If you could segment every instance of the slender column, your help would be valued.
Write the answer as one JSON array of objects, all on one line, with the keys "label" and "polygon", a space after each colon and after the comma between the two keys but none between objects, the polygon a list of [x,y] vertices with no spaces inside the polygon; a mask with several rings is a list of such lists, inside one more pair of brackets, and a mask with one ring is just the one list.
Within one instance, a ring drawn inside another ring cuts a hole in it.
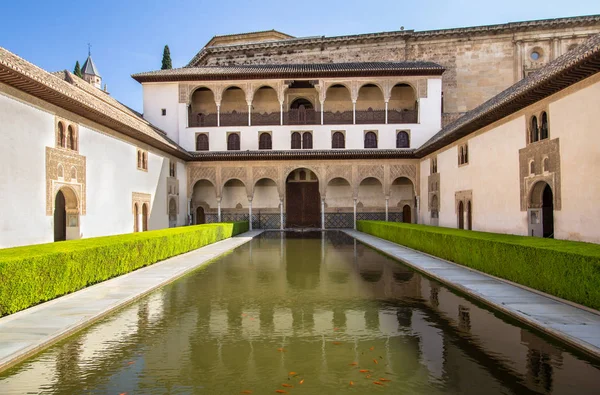
[{"label": "slender column", "polygon": [[356,226],[357,208],[357,198],[354,198],[353,218],[353,227],[356,231]]},{"label": "slender column", "polygon": [[385,101],[385,124],[388,124],[388,101]]},{"label": "slender column", "polygon": [[218,213],[218,222],[222,222],[221,207],[221,198],[219,198],[217,199],[218,207],[217,205]]},{"label": "slender column", "polygon": [[389,221],[388,217],[389,207],[389,197],[386,197],[385,200],[385,221],[387,222]]},{"label": "slender column", "polygon": [[415,219],[415,223],[419,224],[419,220],[420,204],[420,197],[418,196],[415,197],[416,202],[416,206]]},{"label": "slender column", "polygon": [[356,103],[357,102],[353,101],[353,124],[356,124]]},{"label": "slender column", "polygon": [[251,126],[251,113],[252,105],[250,104],[248,104],[248,126]]},{"label": "slender column", "polygon": [[325,124],[324,123],[324,101],[322,101],[321,104],[321,125]]},{"label": "slender column", "polygon": [[253,230],[252,221],[252,198],[248,198],[249,204],[249,230]]},{"label": "slender column", "polygon": [[283,125],[283,102],[280,102],[280,125]]},{"label": "slender column", "polygon": [[220,124],[220,104],[217,104],[217,125],[219,128]]},{"label": "slender column", "polygon": [[325,230],[325,201],[323,198],[321,201],[321,226],[322,230]]},{"label": "slender column", "polygon": [[283,199],[280,199],[280,229],[283,230],[284,228],[284,224],[283,207]]},{"label": "slender column", "polygon": [[188,217],[188,225],[192,225],[192,214],[193,210],[192,209],[192,198],[188,199],[188,205],[187,209]]}]

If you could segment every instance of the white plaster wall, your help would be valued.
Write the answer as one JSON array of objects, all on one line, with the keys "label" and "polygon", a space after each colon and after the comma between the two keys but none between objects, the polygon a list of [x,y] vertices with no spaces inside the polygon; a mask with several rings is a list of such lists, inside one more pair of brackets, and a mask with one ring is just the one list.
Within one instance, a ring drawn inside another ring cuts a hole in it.
[{"label": "white plaster wall", "polygon": [[[143,114],[145,119],[157,127],[165,131],[170,138],[176,142],[180,141],[178,136],[180,118],[179,117],[179,108],[178,83],[146,83],[142,85],[143,87]],[[182,123],[184,128],[187,124],[187,115]],[[166,109],[166,115],[162,116],[162,109]]]},{"label": "white plaster wall", "polygon": [[37,243],[51,242],[54,236],[53,229],[53,218],[46,215],[45,146],[54,146],[54,116],[6,96],[0,94],[0,134],[2,138],[2,155],[0,155],[0,248]]},{"label": "white plaster wall", "polygon": [[[52,242],[54,238],[53,216],[46,216],[46,147],[55,147],[55,115],[0,94],[0,132],[4,138],[4,148],[0,160],[0,248],[5,247]],[[93,130],[87,126],[79,124],[79,153],[86,157],[86,215],[80,215],[79,236],[85,238],[133,232],[132,191],[151,194],[152,200],[148,224],[149,230],[168,228],[167,193],[167,177],[169,173],[169,158],[156,151],[149,150],[148,172],[137,170],[137,145],[122,139]],[[184,225],[187,213],[186,198],[186,171],[184,162],[178,162],[178,175],[180,191],[178,225]]]},{"label": "white plaster wall", "polygon": [[600,82],[591,85],[549,104],[549,131],[551,139],[559,138],[561,162],[561,187],[562,207],[560,211],[554,210],[555,237],[561,239],[579,240],[600,243],[600,207],[598,203],[600,195],[600,179],[598,175],[600,168],[600,138],[597,118],[600,113]]}]

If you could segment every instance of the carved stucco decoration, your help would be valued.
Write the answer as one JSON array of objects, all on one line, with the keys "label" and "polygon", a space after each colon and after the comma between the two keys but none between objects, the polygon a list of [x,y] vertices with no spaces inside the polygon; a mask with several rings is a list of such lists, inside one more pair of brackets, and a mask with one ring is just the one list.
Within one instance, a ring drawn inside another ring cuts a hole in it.
[{"label": "carved stucco decoration", "polygon": [[190,165],[188,168],[188,189],[187,187],[188,195],[190,198],[193,192],[193,188],[197,181],[202,180],[207,180],[211,182],[216,189],[218,185],[216,177],[216,167],[205,167]]},{"label": "carved stucco decoration", "polygon": [[229,180],[236,179],[240,180],[244,185],[247,192],[247,196],[251,197],[252,186],[250,182],[251,178],[249,176],[251,171],[251,167],[222,167],[220,175],[220,190],[217,196],[221,196],[221,192],[225,185]]},{"label": "carved stucco decoration", "polygon": [[147,204],[148,210],[148,214],[150,213],[151,209],[151,194],[138,192],[132,192],[132,213],[135,213],[135,206],[137,203],[139,211],[138,214],[142,214],[142,210],[143,204]]},{"label": "carved stucco decoration", "polygon": [[459,191],[455,192],[455,213],[459,214],[458,213],[459,209],[459,205],[462,201],[464,210],[466,213],[467,207],[467,203],[471,201],[471,205],[473,204],[472,201],[473,200],[472,195],[472,190],[462,190],[464,191]]},{"label": "carved stucco decoration", "polygon": [[365,178],[373,177],[371,178],[377,178],[383,185],[385,184],[384,175],[384,165],[358,165],[358,178],[356,184],[357,188]]},{"label": "carved stucco decoration", "polygon": [[413,186],[416,186],[416,165],[401,164],[403,165],[390,165],[390,177],[389,182],[392,183],[396,179],[400,177],[405,177],[409,179],[413,184]]},{"label": "carved stucco decoration", "polygon": [[[528,208],[533,206],[531,200],[531,194],[534,187],[538,182],[544,182],[548,184],[552,190],[554,210],[560,211],[562,206],[561,189],[561,170],[560,149],[559,138],[550,140],[546,139],[528,145],[524,148],[519,150],[520,193],[520,205],[521,211],[526,211]],[[534,174],[531,173],[531,165],[532,161],[534,166]],[[548,168],[544,170],[544,161],[547,161]]]},{"label": "carved stucco decoration", "polygon": [[79,154],[75,151],[59,148],[46,147],[46,215],[53,215],[56,194],[62,187],[68,187],[73,190],[77,198],[78,215],[86,215],[86,157]]},{"label": "carved stucco decoration", "polygon": [[438,206],[439,206],[440,186],[440,173],[434,173],[428,176],[428,211],[431,211],[433,209],[439,210],[440,207],[432,207],[432,202],[433,196],[438,196]]},{"label": "carved stucco decoration", "polygon": [[326,176],[325,181],[327,185],[332,179],[337,178],[342,178],[349,182],[348,183],[352,185],[352,166],[336,165],[338,166],[326,166]]},{"label": "carved stucco decoration", "polygon": [[253,167],[252,170],[253,179],[252,186],[252,196],[254,193],[254,187],[259,180],[266,178],[271,180],[275,182],[276,184],[279,196],[281,197],[283,196],[283,192],[279,175],[279,171],[278,167],[274,166],[260,166],[258,167]]}]

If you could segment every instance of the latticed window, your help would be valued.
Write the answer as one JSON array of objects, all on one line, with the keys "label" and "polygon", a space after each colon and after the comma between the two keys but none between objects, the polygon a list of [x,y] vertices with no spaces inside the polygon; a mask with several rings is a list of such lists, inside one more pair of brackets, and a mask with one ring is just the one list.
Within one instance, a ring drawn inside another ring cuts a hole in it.
[{"label": "latticed window", "polygon": [[546,112],[542,112],[541,117],[540,139],[546,139],[549,137],[548,130],[548,117]]},{"label": "latticed window", "polygon": [[533,116],[531,119],[530,134],[530,142],[535,142],[539,140],[539,133],[537,117]]},{"label": "latticed window", "polygon": [[230,150],[240,150],[240,138],[239,134],[235,133],[231,133],[228,137],[227,144],[227,149]]},{"label": "latticed window", "polygon": [[262,150],[268,150],[272,149],[272,137],[270,133],[261,133],[259,137],[259,149]]},{"label": "latticed window", "polygon": [[335,132],[332,137],[332,148],[345,148],[345,137],[343,133],[341,132]]},{"label": "latticed window", "polygon": [[64,131],[64,127],[62,122],[60,122],[59,121],[58,126],[57,147],[63,147],[64,145],[64,136],[65,132]]},{"label": "latticed window", "polygon": [[293,132],[291,136],[291,149],[301,149],[301,136],[299,132]]},{"label": "latticed window", "polygon": [[368,132],[365,134],[364,143],[364,148],[377,148],[377,135],[373,132]]},{"label": "latticed window", "polygon": [[209,149],[209,144],[208,135],[204,134],[198,134],[196,138],[196,150],[199,151],[208,151]]},{"label": "latticed window", "polygon": [[401,131],[397,133],[396,144],[396,148],[409,148],[410,145],[408,132],[403,131]]},{"label": "latticed window", "polygon": [[311,149],[313,148],[312,133],[308,132],[304,132],[302,136],[302,141],[303,149]]}]

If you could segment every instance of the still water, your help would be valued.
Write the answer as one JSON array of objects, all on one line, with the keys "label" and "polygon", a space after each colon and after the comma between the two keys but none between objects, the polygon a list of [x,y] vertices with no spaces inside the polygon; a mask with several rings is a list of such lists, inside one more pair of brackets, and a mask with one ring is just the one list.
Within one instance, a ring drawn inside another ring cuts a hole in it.
[{"label": "still water", "polygon": [[270,394],[274,393],[305,394],[587,394],[600,394],[600,365],[464,297],[339,232],[293,233],[268,232],[208,265],[155,292],[0,375],[0,394]]}]

